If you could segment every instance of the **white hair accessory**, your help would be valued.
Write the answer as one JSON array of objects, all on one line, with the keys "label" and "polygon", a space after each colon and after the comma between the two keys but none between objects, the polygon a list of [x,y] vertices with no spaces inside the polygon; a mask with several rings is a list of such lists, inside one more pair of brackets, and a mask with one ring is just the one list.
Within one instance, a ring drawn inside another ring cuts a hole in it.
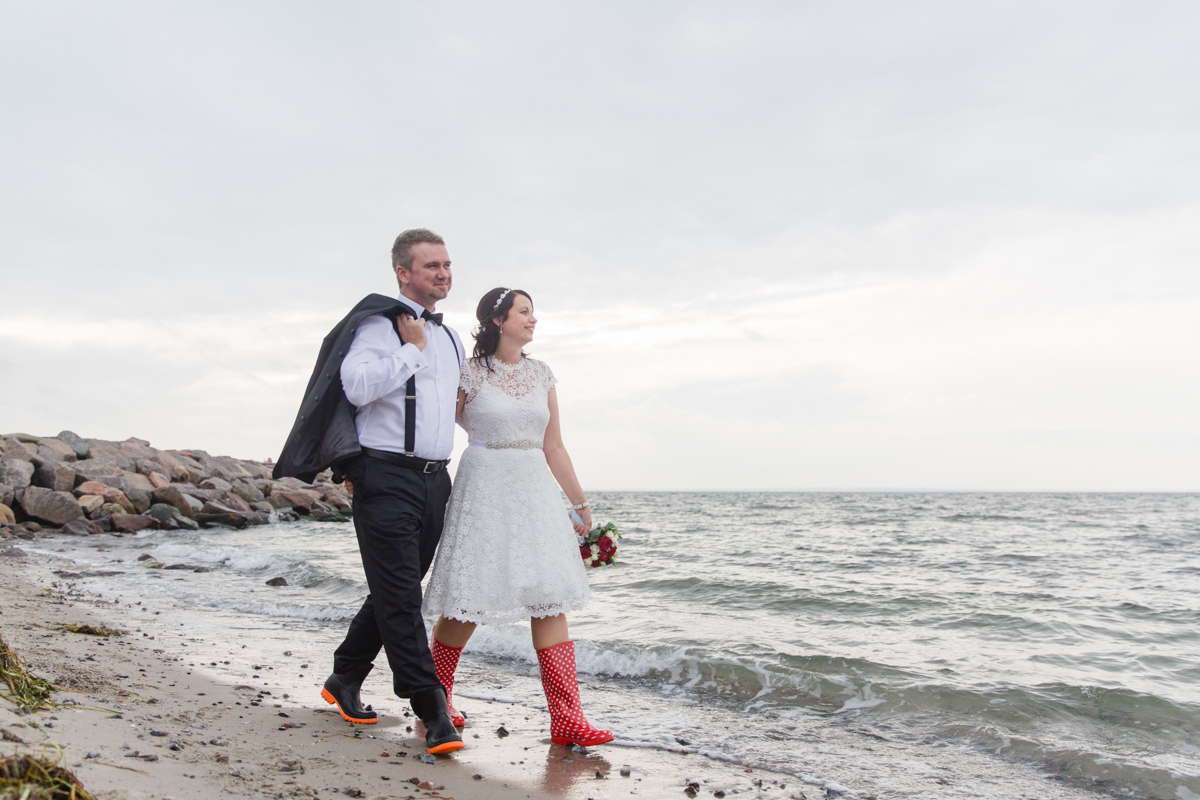
[{"label": "white hair accessory", "polygon": [[505,289],[501,294],[497,300],[493,308],[493,314],[499,308],[504,299],[512,290],[510,289]]}]

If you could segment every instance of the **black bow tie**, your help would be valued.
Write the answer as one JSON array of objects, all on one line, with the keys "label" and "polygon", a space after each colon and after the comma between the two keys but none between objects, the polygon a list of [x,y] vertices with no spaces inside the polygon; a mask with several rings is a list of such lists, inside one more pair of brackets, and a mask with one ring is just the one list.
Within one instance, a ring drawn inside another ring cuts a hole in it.
[{"label": "black bow tie", "polygon": [[431,313],[427,310],[423,310],[421,316],[422,319],[434,322],[437,326],[442,326],[443,314],[441,313]]}]

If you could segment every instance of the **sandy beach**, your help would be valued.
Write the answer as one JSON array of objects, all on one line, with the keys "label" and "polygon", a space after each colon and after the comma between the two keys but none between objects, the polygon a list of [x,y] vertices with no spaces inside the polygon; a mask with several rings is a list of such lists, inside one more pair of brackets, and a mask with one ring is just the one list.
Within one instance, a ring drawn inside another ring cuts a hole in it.
[{"label": "sandy beach", "polygon": [[[517,704],[471,698],[466,750],[428,765],[420,760],[423,731],[398,700],[379,697],[387,684],[372,675],[371,698],[383,713],[377,726],[351,726],[317,699],[282,690],[274,664],[238,664],[241,645],[235,641],[213,641],[178,631],[179,623],[146,607],[117,604],[87,589],[89,572],[61,559],[21,550],[22,540],[0,541],[0,634],[33,672],[61,688],[54,696],[57,708],[28,712],[5,700],[0,701],[0,721],[7,756],[22,751],[58,759],[79,777],[84,787],[99,798],[333,797],[580,798],[723,796],[794,798],[823,796],[823,789],[798,786],[796,779],[687,754],[628,747],[601,747],[582,754],[549,743],[545,712]],[[287,654],[303,668],[314,661],[309,677],[320,679],[328,653],[307,652],[301,640]],[[124,635],[107,638],[64,631],[63,625],[89,624],[124,630]],[[221,665],[227,673],[245,673],[245,682],[216,680],[205,668]]]}]

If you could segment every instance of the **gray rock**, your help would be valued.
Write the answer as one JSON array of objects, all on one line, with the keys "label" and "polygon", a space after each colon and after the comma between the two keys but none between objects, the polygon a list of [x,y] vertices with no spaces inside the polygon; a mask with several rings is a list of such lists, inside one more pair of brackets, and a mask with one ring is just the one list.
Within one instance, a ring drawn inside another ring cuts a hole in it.
[{"label": "gray rock", "polygon": [[105,503],[105,498],[101,495],[84,494],[76,499],[84,513],[90,518],[98,514]]},{"label": "gray rock", "polygon": [[149,442],[131,437],[118,445],[119,450],[123,452],[134,461],[141,459],[150,459],[157,455],[158,451],[151,447]]},{"label": "gray rock", "polygon": [[265,496],[257,487],[248,482],[239,480],[232,483],[232,492],[243,499],[247,504],[253,504],[264,500]]},{"label": "gray rock", "polygon": [[191,530],[200,530],[200,524],[193,519],[182,515],[182,514],[177,513],[172,517],[172,521],[180,528]]},{"label": "gray rock", "polygon": [[168,476],[172,481],[179,481],[190,480],[190,475],[188,467],[183,462],[183,461],[172,454],[166,451],[157,453],[154,460],[162,466],[162,472]]},{"label": "gray rock", "polygon": [[23,433],[11,433],[5,435],[5,438],[14,438],[21,442],[29,444],[36,444],[37,440],[43,437],[39,437]]},{"label": "gray rock", "polygon": [[174,516],[178,510],[172,505],[165,503],[154,503],[148,510],[147,514],[162,523]]},{"label": "gray rock", "polygon": [[4,460],[13,459],[24,460],[28,461],[37,451],[36,445],[31,445],[21,442],[15,438],[9,437],[2,440],[0,444],[0,459]]},{"label": "gray rock", "polygon": [[149,516],[124,514],[112,514],[109,518],[113,530],[117,532],[126,533],[134,533],[145,529],[158,527],[157,520]]},{"label": "gray rock", "polygon": [[74,488],[76,475],[75,470],[66,463],[45,461],[38,459],[41,463],[35,465],[35,471],[32,481],[33,485],[58,491],[70,492]]},{"label": "gray rock", "polygon": [[0,504],[11,506],[14,501],[14,488],[6,484],[0,483]]},{"label": "gray rock", "polygon": [[70,535],[87,536],[101,532],[90,522],[83,519],[78,519],[67,523],[60,529],[60,533]]},{"label": "gray rock", "polygon": [[151,499],[158,503],[165,503],[170,506],[174,506],[175,510],[188,517],[194,516],[197,510],[193,510],[192,504],[188,503],[186,495],[182,492],[178,486],[165,486],[150,493]]},{"label": "gray rock", "polygon": [[90,448],[84,439],[71,431],[65,430],[58,434],[56,438],[71,447],[78,459],[86,459],[90,457]]},{"label": "gray rock", "polygon": [[98,440],[87,440],[91,450],[91,460],[109,461],[119,466],[121,470],[133,470],[136,465],[136,459],[112,442],[106,442]]},{"label": "gray rock", "polygon": [[281,577],[276,577],[266,581],[266,585],[276,587],[289,586],[288,582],[285,578]]},{"label": "gray rock", "polygon": [[147,476],[134,471],[125,471],[122,475],[128,483],[134,487],[147,493],[153,492],[155,488]]},{"label": "gray rock", "polygon": [[79,459],[74,449],[65,442],[56,438],[50,437],[37,440],[39,451],[43,449],[51,450],[59,455],[59,460],[71,462]]},{"label": "gray rock", "polygon": [[28,460],[8,459],[0,462],[0,482],[16,490],[23,489],[31,485],[33,475],[36,467]]},{"label": "gray rock", "polygon": [[123,514],[127,513],[127,509],[121,505],[114,503],[104,503],[92,518],[93,520],[106,519],[114,514]]},{"label": "gray rock", "polygon": [[93,458],[76,462],[73,466],[76,472],[76,480],[81,483],[85,481],[94,480],[99,481],[106,478],[116,478],[122,475],[122,468],[114,461],[92,457]]},{"label": "gray rock", "polygon": [[223,493],[228,493],[232,488],[232,484],[222,478],[213,476],[205,479],[198,484],[200,488],[213,490],[217,490]]},{"label": "gray rock", "polygon": [[19,548],[14,546],[6,546],[1,548],[0,549],[0,557],[15,558],[23,558],[27,556],[27,553]]},{"label": "gray rock", "polygon": [[250,504],[252,510],[268,514],[268,515],[275,511],[275,508],[268,502],[264,500]]},{"label": "gray rock", "polygon": [[72,493],[31,486],[25,490],[21,505],[27,515],[41,521],[58,526],[83,517],[83,512]]},{"label": "gray rock", "polygon": [[238,495],[232,493],[228,493],[223,496],[219,502],[231,509],[240,512],[247,512],[251,511],[251,507]]},{"label": "gray rock", "polygon": [[138,513],[144,513],[152,506],[152,497],[151,493],[135,488],[131,488],[124,492]]}]

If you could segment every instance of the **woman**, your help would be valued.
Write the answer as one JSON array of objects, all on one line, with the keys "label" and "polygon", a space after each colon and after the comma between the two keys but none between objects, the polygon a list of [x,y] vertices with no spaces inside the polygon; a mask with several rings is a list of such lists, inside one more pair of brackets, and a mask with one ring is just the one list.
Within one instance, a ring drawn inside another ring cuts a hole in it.
[{"label": "woman", "polygon": [[[573,642],[569,639],[566,612],[583,608],[591,596],[575,533],[591,530],[591,511],[561,438],[554,377],[547,365],[524,355],[522,348],[532,340],[536,324],[531,297],[523,291],[497,287],[483,296],[475,312],[479,323],[473,357],[464,364],[458,400],[458,421],[470,434],[470,444],[463,454],[447,509],[445,525],[424,601],[424,611],[440,613],[430,645],[438,674],[450,701],[458,657],[478,623],[510,622],[529,617],[551,719],[551,740],[558,744],[594,745],[613,740],[611,732],[590,726],[580,707]],[[574,531],[560,500],[559,486],[583,519]],[[451,717],[459,727],[466,719],[451,706]]]}]

